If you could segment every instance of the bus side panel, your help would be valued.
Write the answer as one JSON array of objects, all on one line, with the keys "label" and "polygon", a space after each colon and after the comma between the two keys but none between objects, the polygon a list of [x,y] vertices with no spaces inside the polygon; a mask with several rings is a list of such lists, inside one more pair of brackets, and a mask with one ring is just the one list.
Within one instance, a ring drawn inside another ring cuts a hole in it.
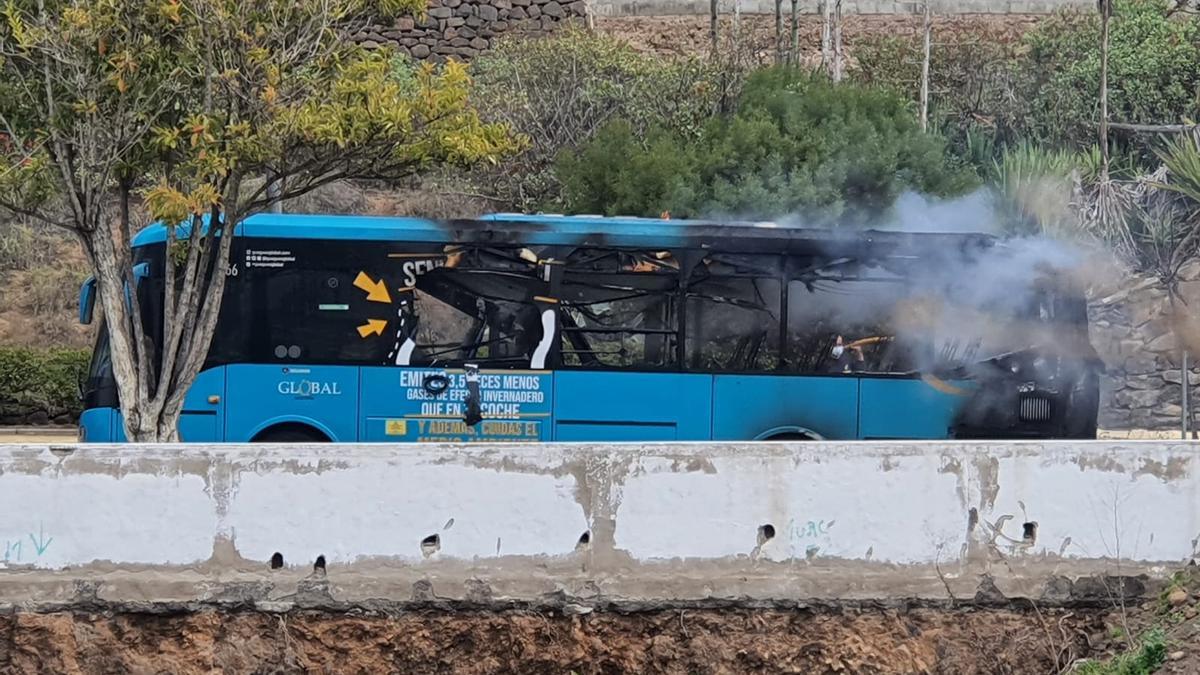
[{"label": "bus side panel", "polygon": [[579,371],[557,371],[555,375],[555,441],[703,440],[711,439],[711,398],[712,376],[699,374]]},{"label": "bus side panel", "polygon": [[715,440],[752,440],[774,430],[788,431],[802,429],[814,432],[827,439],[855,439],[858,427],[858,379],[852,377],[724,375],[715,375],[713,400],[713,436]]},{"label": "bus side panel", "polygon": [[956,412],[965,400],[961,395],[940,391],[920,379],[899,379],[863,378],[861,386],[859,435],[864,439],[947,439]]},{"label": "bus side panel", "polygon": [[[553,396],[553,376],[547,371],[517,370],[484,370],[479,373],[480,404],[483,420],[471,428],[463,422],[468,391],[463,369],[370,367],[362,369],[360,439],[370,442],[462,442],[485,441],[494,442],[549,441],[551,432],[550,421]],[[445,378],[445,390],[439,391],[441,378]]]},{"label": "bus side panel", "polygon": [[187,393],[179,423],[180,438],[185,442],[220,442],[224,440],[225,367],[219,367],[203,371],[197,377]]},{"label": "bus side panel", "polygon": [[226,442],[249,442],[260,432],[276,424],[291,423],[309,426],[328,436],[335,442],[357,441],[357,423],[359,384],[359,368],[344,366],[287,366],[239,364],[226,366]]}]

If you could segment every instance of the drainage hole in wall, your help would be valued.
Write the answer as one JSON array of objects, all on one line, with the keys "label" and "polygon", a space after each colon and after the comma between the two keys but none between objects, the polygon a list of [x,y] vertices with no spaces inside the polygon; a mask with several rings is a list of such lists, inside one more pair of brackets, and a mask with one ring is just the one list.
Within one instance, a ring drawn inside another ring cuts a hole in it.
[{"label": "drainage hole in wall", "polygon": [[282,568],[284,564],[284,560],[282,554],[279,552],[275,552],[271,557],[270,561],[270,565],[271,569],[278,569]]},{"label": "drainage hole in wall", "polygon": [[978,523],[979,516],[978,515],[978,511],[975,507],[969,508],[968,517],[968,533],[974,530]]},{"label": "drainage hole in wall", "polygon": [[427,557],[432,555],[440,549],[440,536],[437,534],[433,534],[424,538],[421,542],[420,547],[423,555]]},{"label": "drainage hole in wall", "polygon": [[319,570],[324,571],[326,568],[326,560],[324,555],[318,555],[314,563],[314,572]]},{"label": "drainage hole in wall", "polygon": [[1038,524],[1035,520],[1031,522],[1025,522],[1023,525],[1023,540],[1031,544],[1035,542],[1036,540]]},{"label": "drainage hole in wall", "polygon": [[585,530],[580,536],[577,542],[576,550],[586,549],[590,544],[590,530]]},{"label": "drainage hole in wall", "polygon": [[757,539],[760,546],[773,539],[776,535],[776,528],[771,524],[766,524],[759,526]]}]

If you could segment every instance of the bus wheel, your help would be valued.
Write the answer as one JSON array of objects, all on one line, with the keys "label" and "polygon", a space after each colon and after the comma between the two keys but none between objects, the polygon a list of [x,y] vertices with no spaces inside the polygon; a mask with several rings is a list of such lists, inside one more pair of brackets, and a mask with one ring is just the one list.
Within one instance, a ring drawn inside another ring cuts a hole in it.
[{"label": "bus wheel", "polygon": [[331,441],[324,434],[310,427],[299,424],[284,424],[266,429],[253,438],[251,442],[256,443],[325,443]]},{"label": "bus wheel", "polygon": [[810,441],[817,440],[808,435],[800,433],[781,433],[765,439],[767,442],[788,441]]}]

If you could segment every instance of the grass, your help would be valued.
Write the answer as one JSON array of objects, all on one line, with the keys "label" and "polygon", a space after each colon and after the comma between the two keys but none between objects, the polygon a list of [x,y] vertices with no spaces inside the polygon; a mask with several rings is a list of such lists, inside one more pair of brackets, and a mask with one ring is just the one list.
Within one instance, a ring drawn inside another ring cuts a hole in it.
[{"label": "grass", "polygon": [[1074,672],[1080,675],[1150,675],[1155,672],[1165,663],[1167,655],[1167,646],[1165,634],[1160,628],[1153,628],[1144,634],[1137,648],[1118,655],[1106,661],[1092,661],[1081,664]]}]

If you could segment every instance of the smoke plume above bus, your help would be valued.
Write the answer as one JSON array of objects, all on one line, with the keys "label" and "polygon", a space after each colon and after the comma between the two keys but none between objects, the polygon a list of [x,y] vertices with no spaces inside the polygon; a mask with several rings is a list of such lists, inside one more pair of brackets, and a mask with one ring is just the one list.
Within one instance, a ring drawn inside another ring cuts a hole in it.
[{"label": "smoke plume above bus", "polygon": [[[881,337],[907,346],[908,362],[914,370],[931,371],[1031,348],[1050,353],[1087,358],[1095,354],[1087,343],[1085,292],[1099,274],[1108,274],[1111,266],[1095,264],[1094,254],[1081,245],[1045,236],[1005,236],[1004,216],[988,190],[981,190],[955,199],[937,199],[910,192],[900,196],[887,216],[862,229],[915,233],[988,234],[997,237],[996,245],[980,251],[950,245],[924,253],[920,260],[880,259],[845,263],[813,282],[824,291],[790,298],[789,315],[799,314],[807,323],[844,327],[844,342]],[[775,220],[778,227],[809,227],[801,217],[791,216]]]}]

